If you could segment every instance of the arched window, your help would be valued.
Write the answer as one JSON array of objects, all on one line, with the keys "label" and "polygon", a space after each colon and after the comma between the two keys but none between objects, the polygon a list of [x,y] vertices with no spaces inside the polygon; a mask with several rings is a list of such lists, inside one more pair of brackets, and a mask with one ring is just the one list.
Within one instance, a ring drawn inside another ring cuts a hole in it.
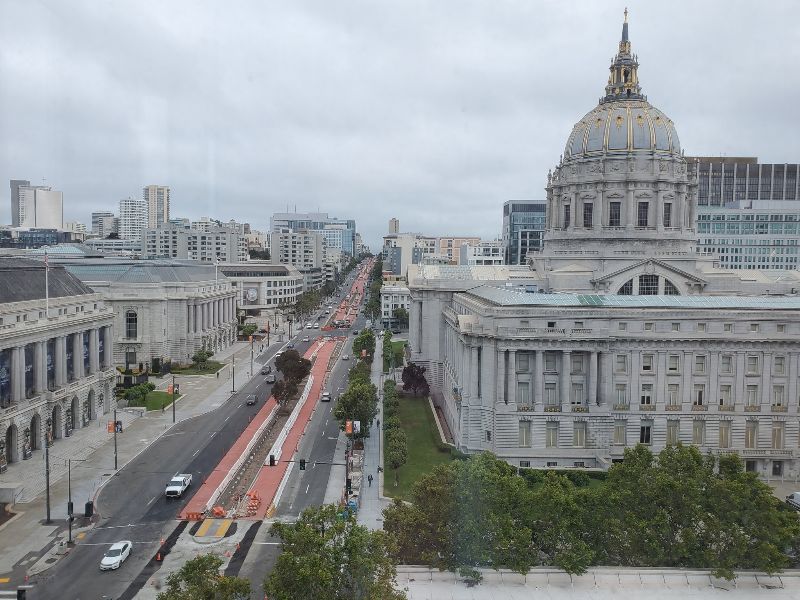
[{"label": "arched window", "polygon": [[126,338],[131,339],[137,338],[138,328],[138,317],[136,311],[130,310],[125,313],[125,330]]},{"label": "arched window", "polygon": [[664,295],[681,295],[677,288],[672,282],[665,278],[664,281]]},{"label": "arched window", "polygon": [[618,290],[618,295],[633,295],[633,280],[629,280]]},{"label": "arched window", "polygon": [[663,295],[680,295],[678,288],[672,282],[665,278],[654,274],[643,274],[638,277],[636,289],[634,290],[634,279],[630,279],[619,288],[617,295],[634,295],[634,291],[636,295],[658,295],[661,281],[663,281]]}]

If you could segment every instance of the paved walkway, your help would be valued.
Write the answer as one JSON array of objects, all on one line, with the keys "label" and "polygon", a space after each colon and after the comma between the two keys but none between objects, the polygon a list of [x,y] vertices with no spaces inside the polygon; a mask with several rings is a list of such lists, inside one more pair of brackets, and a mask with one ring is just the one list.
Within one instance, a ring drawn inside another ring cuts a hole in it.
[{"label": "paved walkway", "polygon": [[[377,387],[379,396],[378,414],[370,430],[370,436],[365,441],[364,464],[364,475],[360,497],[360,507],[358,513],[358,522],[372,530],[383,529],[383,510],[391,503],[391,499],[383,496],[384,482],[383,472],[379,473],[378,468],[383,462],[383,432],[382,428],[383,416],[382,396],[383,384],[382,361],[379,347],[382,343],[379,339],[376,344],[375,356],[371,368],[371,375],[372,383]],[[373,481],[371,487],[366,479],[368,474],[373,474]]]},{"label": "paved walkway", "polygon": [[[18,514],[0,528],[0,578],[18,568],[27,568],[58,541],[66,527],[66,510],[68,495],[67,462],[72,460],[71,489],[76,514],[82,514],[85,501],[95,498],[100,488],[114,473],[114,447],[113,434],[108,434],[106,428],[107,414],[85,427],[75,430],[70,438],[59,439],[50,449],[51,475],[51,525],[43,524],[46,517],[44,451],[36,451],[31,459],[12,464],[0,478],[3,483],[20,482],[23,490],[13,510]],[[176,403],[176,420],[180,421],[203,414],[220,406],[231,395],[230,362],[235,352],[237,379],[244,383],[250,364],[250,344],[245,342],[238,342],[213,357],[226,365],[218,375],[192,376],[175,376],[184,394]],[[149,413],[118,411],[117,415],[123,422],[123,433],[117,435],[117,456],[120,469],[173,426],[171,408],[162,412],[153,410]],[[272,344],[260,361],[272,355],[284,342]],[[171,377],[153,381],[161,387],[173,381]],[[74,536],[81,532],[74,529]]]}]

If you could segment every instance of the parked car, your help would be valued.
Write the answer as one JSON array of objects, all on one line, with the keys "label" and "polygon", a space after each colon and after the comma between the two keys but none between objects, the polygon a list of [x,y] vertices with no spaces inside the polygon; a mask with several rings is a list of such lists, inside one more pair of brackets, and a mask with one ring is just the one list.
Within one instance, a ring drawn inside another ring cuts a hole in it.
[{"label": "parked car", "polygon": [[306,329],[310,329],[312,328],[312,324],[311,323],[307,323],[305,327]]},{"label": "parked car", "polygon": [[272,373],[266,376],[265,381],[265,382],[269,384],[273,384],[276,383],[276,375]]},{"label": "parked car", "polygon": [[350,358],[348,354],[343,354],[342,356],[342,360],[345,361],[349,360],[349,358]]},{"label": "parked car", "polygon": [[355,328],[352,330],[352,334],[354,335],[358,335],[359,331],[357,328]]},{"label": "parked car", "polygon": [[792,507],[797,510],[800,510],[800,492],[794,492],[786,497],[786,502]]},{"label": "parked car", "polygon": [[313,325],[314,330],[315,329],[319,329],[319,323],[315,322]]},{"label": "parked car", "polygon": [[173,476],[166,486],[165,492],[166,498],[175,497],[181,497],[183,492],[191,485],[192,479],[192,473],[178,473]]},{"label": "parked car", "polygon": [[329,392],[326,391],[322,393],[321,400],[323,402],[330,402],[331,400],[331,396]]},{"label": "parked car", "polygon": [[129,556],[132,550],[132,541],[124,540],[113,544],[104,554],[100,564],[100,569],[101,571],[118,569]]},{"label": "parked car", "polygon": [[270,374],[272,371],[272,367],[269,365],[264,365],[261,370],[261,374],[264,375]]},{"label": "parked car", "polygon": [[292,342],[288,342],[286,348],[289,349],[294,349],[294,344]]}]

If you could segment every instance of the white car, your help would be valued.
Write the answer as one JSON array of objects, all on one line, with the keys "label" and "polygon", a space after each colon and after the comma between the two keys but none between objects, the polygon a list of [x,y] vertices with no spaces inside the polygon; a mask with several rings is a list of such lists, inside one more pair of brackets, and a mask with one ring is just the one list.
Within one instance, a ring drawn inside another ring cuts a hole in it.
[{"label": "white car", "polygon": [[305,336],[302,341],[305,342],[310,342],[310,338],[309,336]]},{"label": "white car", "polygon": [[349,360],[349,355],[345,354],[343,355],[342,356],[342,360],[345,361]]},{"label": "white car", "polygon": [[121,565],[130,555],[132,548],[132,542],[125,540],[113,544],[105,553],[100,564],[100,570],[117,570]]},{"label": "white car", "polygon": [[311,323],[307,323],[305,327],[306,329],[310,329],[312,328],[312,324]]},{"label": "white car", "polygon": [[314,322],[316,323],[313,324],[313,328],[315,329],[319,329],[319,323]]}]

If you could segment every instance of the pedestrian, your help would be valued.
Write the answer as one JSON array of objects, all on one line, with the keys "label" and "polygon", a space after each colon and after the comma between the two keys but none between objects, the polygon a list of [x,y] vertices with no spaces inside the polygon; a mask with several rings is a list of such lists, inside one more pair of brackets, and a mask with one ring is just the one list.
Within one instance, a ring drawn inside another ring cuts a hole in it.
[{"label": "pedestrian", "polygon": [[369,474],[368,477],[368,482],[370,488],[373,480],[373,478],[372,474]]}]

